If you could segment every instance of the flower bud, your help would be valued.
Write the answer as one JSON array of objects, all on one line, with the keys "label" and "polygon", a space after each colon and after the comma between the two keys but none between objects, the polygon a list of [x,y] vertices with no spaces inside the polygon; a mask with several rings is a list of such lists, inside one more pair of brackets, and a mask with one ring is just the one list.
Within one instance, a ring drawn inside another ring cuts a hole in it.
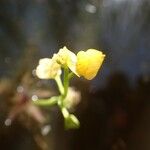
[{"label": "flower bud", "polygon": [[65,120],[65,127],[66,129],[79,128],[80,127],[80,123],[76,116],[72,114],[68,114],[70,115],[66,118],[64,118]]}]

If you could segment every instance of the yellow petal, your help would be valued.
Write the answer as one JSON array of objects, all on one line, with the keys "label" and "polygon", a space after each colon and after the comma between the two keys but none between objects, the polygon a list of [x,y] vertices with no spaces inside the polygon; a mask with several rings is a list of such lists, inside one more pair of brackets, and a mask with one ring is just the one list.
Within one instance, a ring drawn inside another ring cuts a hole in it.
[{"label": "yellow petal", "polygon": [[77,59],[76,70],[79,75],[84,77],[89,80],[93,79],[96,75],[98,71],[101,66],[105,56],[102,52],[94,49],[88,49],[86,52],[82,51],[80,51],[77,55]]}]

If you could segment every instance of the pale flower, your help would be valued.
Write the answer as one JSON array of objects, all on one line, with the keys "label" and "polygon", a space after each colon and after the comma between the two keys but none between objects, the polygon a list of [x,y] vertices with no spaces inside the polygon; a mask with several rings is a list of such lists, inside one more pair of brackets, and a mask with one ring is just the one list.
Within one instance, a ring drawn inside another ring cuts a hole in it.
[{"label": "pale flower", "polygon": [[93,49],[89,49],[86,51],[79,51],[77,55],[76,71],[79,75],[84,77],[85,78],[89,80],[93,79],[96,75],[102,64],[105,57],[105,55],[100,51]]},{"label": "pale flower", "polygon": [[52,59],[56,60],[58,63],[65,67],[67,67],[78,76],[79,76],[77,72],[76,73],[76,68],[77,58],[75,54],[69,50],[68,51],[67,47],[63,46],[65,47],[61,48],[57,54],[54,54]]},{"label": "pale flower", "polygon": [[61,68],[59,64],[55,61],[49,58],[44,58],[39,60],[39,64],[36,69],[36,75],[41,79],[52,79],[56,77],[56,76],[61,74]]}]

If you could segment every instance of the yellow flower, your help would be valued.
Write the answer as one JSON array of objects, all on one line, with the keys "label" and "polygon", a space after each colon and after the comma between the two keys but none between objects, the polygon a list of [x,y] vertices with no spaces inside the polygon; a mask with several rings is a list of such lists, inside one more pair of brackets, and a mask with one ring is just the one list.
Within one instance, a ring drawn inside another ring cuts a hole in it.
[{"label": "yellow flower", "polygon": [[41,79],[48,79],[55,78],[56,76],[61,74],[61,68],[59,64],[55,61],[49,58],[42,58],[44,59],[40,59],[39,64],[36,69],[36,75]]},{"label": "yellow flower", "polygon": [[76,71],[79,75],[84,77],[89,80],[93,79],[96,75],[98,71],[101,66],[105,56],[102,52],[94,49],[88,49],[86,52],[82,51],[78,52],[77,57]]},{"label": "yellow flower", "polygon": [[82,76],[89,80],[93,79],[96,75],[98,71],[101,66],[105,56],[102,52],[94,49],[89,49],[85,52],[86,51],[79,51],[77,55],[77,56],[72,52],[65,47],[62,47],[57,54],[54,54],[52,59],[53,59],[62,66],[68,67],[70,70],[78,76]]},{"label": "yellow flower", "polygon": [[67,49],[67,47],[63,46],[65,47],[61,48],[57,54],[54,54],[52,59],[53,59],[59,63],[61,65],[66,67],[70,67],[68,68],[77,75],[78,75],[76,71],[76,67],[77,59],[76,55],[74,53]]}]

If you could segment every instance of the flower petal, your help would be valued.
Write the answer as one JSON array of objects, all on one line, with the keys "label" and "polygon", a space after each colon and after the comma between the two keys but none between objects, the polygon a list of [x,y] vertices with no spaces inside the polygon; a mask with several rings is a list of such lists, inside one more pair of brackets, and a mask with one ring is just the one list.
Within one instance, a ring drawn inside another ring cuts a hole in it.
[{"label": "flower petal", "polygon": [[80,51],[77,55],[77,66],[76,64],[77,73],[82,76],[89,80],[93,79],[96,75],[98,71],[101,66],[105,56],[102,52],[94,49],[88,49],[86,52],[82,51]]},{"label": "flower petal", "polygon": [[75,54],[69,50],[68,50],[66,46],[62,47],[64,48],[61,48],[57,54],[54,54],[52,59],[56,60],[59,64],[63,66],[67,66],[72,72],[79,76],[77,72],[76,71],[76,66],[77,58]]},{"label": "flower petal", "polygon": [[61,72],[60,65],[55,61],[49,58],[44,58],[39,60],[39,64],[36,69],[36,75],[41,79],[48,79],[55,78],[56,76],[61,74]]}]

